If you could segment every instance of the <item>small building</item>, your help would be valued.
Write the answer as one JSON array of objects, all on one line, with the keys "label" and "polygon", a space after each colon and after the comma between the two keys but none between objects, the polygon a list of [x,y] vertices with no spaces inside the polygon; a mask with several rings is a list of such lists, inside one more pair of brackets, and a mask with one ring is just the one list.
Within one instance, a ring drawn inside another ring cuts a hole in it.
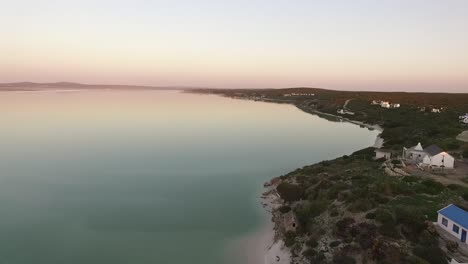
[{"label": "small building", "polygon": [[382,108],[390,108],[391,106],[389,102],[387,101],[382,101],[380,104]]},{"label": "small building", "polygon": [[393,103],[395,104],[391,104],[391,108],[400,108],[401,105],[397,103]]},{"label": "small building", "polygon": [[438,213],[437,225],[455,237],[462,242],[466,244],[468,225],[468,212],[452,204],[451,204],[439,210]]},{"label": "small building", "polygon": [[434,113],[440,113],[441,111],[441,109],[437,108],[432,108],[431,112]]},{"label": "small building", "polygon": [[373,100],[371,103],[371,105],[380,105],[381,101],[379,100]]},{"label": "small building", "polygon": [[376,149],[375,152],[375,159],[384,159],[389,160],[391,158],[392,154],[393,153],[389,150],[385,149]]},{"label": "small building", "polygon": [[463,123],[468,124],[468,113],[467,113],[463,116],[459,116],[459,119],[461,123]]},{"label": "small building", "polygon": [[417,145],[409,148],[403,148],[403,158],[417,162],[422,162],[423,158],[424,158],[425,154],[424,150],[420,142]]},{"label": "small building", "polygon": [[433,167],[450,168],[454,168],[454,163],[455,159],[449,154],[436,145],[432,145],[424,149],[425,153],[427,154],[423,159],[423,164],[426,165]]},{"label": "small building", "polygon": [[444,168],[448,168],[452,169],[454,166],[455,159],[449,154],[436,145],[432,145],[423,149],[421,143],[418,143],[417,145],[410,148],[403,148],[403,159],[410,160],[418,164],[429,167]]}]

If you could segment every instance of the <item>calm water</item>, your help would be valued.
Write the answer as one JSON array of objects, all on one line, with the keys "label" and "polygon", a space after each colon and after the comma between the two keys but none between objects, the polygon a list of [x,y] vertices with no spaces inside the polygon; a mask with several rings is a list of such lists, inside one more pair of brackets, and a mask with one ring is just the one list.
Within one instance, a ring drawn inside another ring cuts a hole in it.
[{"label": "calm water", "polygon": [[292,106],[236,100],[214,96],[185,94],[176,92],[138,91],[84,91],[80,92],[0,92],[0,264],[53,264],[154,263],[167,264],[192,263],[215,264],[224,263],[226,247],[233,239],[258,229],[264,218],[258,199],[263,182],[301,166],[348,153],[373,144],[377,133],[346,123],[335,123],[304,113]]}]

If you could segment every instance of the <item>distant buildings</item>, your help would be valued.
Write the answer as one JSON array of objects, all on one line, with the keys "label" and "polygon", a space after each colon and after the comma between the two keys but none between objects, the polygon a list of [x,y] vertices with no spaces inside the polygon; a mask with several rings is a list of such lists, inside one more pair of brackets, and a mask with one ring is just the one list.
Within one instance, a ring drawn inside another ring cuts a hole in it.
[{"label": "distant buildings", "polygon": [[462,242],[466,244],[468,225],[468,212],[452,204],[451,204],[446,207],[438,211],[438,216],[437,225]]},{"label": "distant buildings", "polygon": [[434,113],[440,113],[441,111],[441,109],[437,108],[432,108],[431,112]]},{"label": "distant buildings", "polygon": [[410,148],[403,148],[403,158],[413,161],[421,165],[430,167],[449,168],[454,168],[454,163],[455,159],[449,154],[436,145],[432,145],[423,149],[421,143],[418,143],[417,145]]},{"label": "distant buildings", "polygon": [[380,104],[381,107],[384,108],[390,108],[391,107],[390,103],[386,101],[382,101]]},{"label": "distant buildings", "polygon": [[387,101],[375,100],[374,99],[371,103],[371,105],[379,105],[383,108],[388,108],[386,109],[393,108],[400,108],[401,105],[398,103],[393,103],[393,104]]},{"label": "distant buildings", "polygon": [[459,119],[461,123],[463,123],[468,124],[468,113],[467,113],[463,116],[459,116]]},{"label": "distant buildings", "polygon": [[295,96],[315,96],[315,94],[313,93],[292,93],[288,94],[284,94],[282,95],[286,97]]}]

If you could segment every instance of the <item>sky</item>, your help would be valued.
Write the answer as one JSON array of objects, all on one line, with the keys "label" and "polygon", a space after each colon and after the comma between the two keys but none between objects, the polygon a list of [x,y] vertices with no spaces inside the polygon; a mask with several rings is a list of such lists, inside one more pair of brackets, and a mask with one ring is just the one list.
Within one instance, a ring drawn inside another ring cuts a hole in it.
[{"label": "sky", "polygon": [[143,0],[84,0],[80,1],[58,0],[2,1],[0,12],[0,82],[32,81],[41,82],[69,81],[84,83],[241,88],[317,87],[348,90],[378,90],[468,92],[468,0],[294,0],[238,0],[234,1],[192,0],[153,1]]}]

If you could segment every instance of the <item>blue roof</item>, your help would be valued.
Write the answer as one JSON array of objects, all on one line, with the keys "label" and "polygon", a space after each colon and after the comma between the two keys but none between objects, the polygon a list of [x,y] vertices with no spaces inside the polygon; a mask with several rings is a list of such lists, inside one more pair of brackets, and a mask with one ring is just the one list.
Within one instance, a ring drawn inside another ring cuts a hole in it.
[{"label": "blue roof", "polygon": [[468,229],[468,212],[452,204],[438,211],[441,214],[447,218],[455,222],[460,225],[466,229]]}]

